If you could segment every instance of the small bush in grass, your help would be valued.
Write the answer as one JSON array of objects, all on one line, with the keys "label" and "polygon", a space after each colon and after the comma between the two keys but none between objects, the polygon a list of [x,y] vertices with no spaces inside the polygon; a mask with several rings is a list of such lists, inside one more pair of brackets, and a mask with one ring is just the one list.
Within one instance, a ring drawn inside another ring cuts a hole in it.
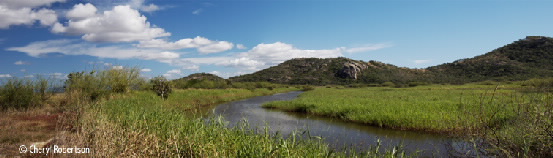
[{"label": "small bush in grass", "polygon": [[313,86],[305,85],[301,87],[302,91],[308,91],[316,89],[313,87]]},{"label": "small bush in grass", "polygon": [[130,91],[134,87],[139,87],[141,83],[139,75],[139,70],[136,68],[124,68],[122,69],[113,69],[101,70],[97,71],[95,70],[91,71],[73,72],[68,75],[68,79],[66,80],[65,85],[66,92],[70,94],[72,101],[79,102],[94,101],[102,97],[108,96],[112,93],[124,93]]},{"label": "small bush in grass", "polygon": [[531,86],[533,89],[534,90],[544,92],[552,92],[553,90],[553,78],[546,78],[544,79],[532,79],[524,82],[523,85]]},{"label": "small bush in grass", "polygon": [[171,87],[169,83],[171,83],[164,77],[160,76],[151,79],[150,82],[152,86],[152,90],[159,96],[166,100],[172,91]]},{"label": "small bush in grass", "polygon": [[36,83],[36,89],[40,97],[40,100],[43,102],[49,99],[52,94],[49,91],[48,93],[48,88],[50,88],[51,87],[47,79],[42,77],[43,76],[38,76],[35,85]]},{"label": "small bush in grass", "polygon": [[396,85],[392,82],[385,82],[381,84],[383,87],[395,87]]},{"label": "small bush in grass", "polygon": [[38,106],[40,105],[40,96],[35,94],[35,86],[31,80],[25,79],[11,78],[4,83],[0,88],[0,105],[3,111],[11,108],[20,110]]}]

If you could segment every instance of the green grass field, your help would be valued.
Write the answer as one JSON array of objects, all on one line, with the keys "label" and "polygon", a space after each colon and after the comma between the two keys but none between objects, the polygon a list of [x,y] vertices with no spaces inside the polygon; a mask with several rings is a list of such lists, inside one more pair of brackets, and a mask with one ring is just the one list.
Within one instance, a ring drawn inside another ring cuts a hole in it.
[{"label": "green grass field", "polygon": [[348,121],[390,128],[399,129],[415,130],[454,134],[458,136],[476,135],[492,144],[498,152],[508,155],[513,153],[528,156],[552,155],[553,144],[553,119],[552,115],[553,109],[553,101],[551,93],[526,92],[524,87],[519,84],[493,85],[485,85],[469,84],[467,85],[434,85],[405,88],[372,87],[368,88],[319,88],[303,93],[297,99],[289,101],[277,101],[264,104],[265,108],[275,108],[287,111],[302,112],[317,115],[332,117]]},{"label": "green grass field", "polygon": [[494,86],[472,85],[474,86],[424,86],[412,88],[392,88],[382,87],[347,89],[321,88],[301,94],[298,99],[290,101],[278,101],[265,104],[263,107],[285,109],[283,110],[305,112],[313,114],[339,118],[347,121],[351,121],[386,127],[401,129],[410,129],[432,131],[452,131],[466,128],[471,126],[481,120],[473,115],[491,115],[496,113],[495,117],[489,121],[490,124],[504,122],[514,116],[513,105],[507,104],[513,97],[519,97],[511,87],[500,86],[496,90]]}]

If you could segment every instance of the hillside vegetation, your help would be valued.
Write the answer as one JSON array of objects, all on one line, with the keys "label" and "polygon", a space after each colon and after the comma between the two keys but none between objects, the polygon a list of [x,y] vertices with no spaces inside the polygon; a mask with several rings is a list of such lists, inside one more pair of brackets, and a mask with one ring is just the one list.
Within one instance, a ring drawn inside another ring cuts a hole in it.
[{"label": "hillside vegetation", "polygon": [[386,82],[391,82],[397,85],[408,85],[414,83],[440,83],[459,84],[489,80],[506,81],[524,80],[539,77],[549,77],[553,76],[553,39],[548,37],[536,36],[531,36],[514,42],[485,54],[471,58],[457,60],[451,63],[447,63],[422,69],[411,69],[383,63],[376,61],[365,62],[341,57],[321,59],[317,58],[305,58],[293,59],[272,67],[250,74],[230,78],[231,81],[240,81],[255,82],[264,81],[285,84],[308,84],[317,85],[340,84],[380,84]]}]

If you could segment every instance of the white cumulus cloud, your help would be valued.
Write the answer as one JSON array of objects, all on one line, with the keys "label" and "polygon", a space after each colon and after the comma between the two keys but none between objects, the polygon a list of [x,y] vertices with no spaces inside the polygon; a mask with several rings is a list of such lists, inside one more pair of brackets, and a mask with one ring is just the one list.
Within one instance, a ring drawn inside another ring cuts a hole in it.
[{"label": "white cumulus cloud", "polygon": [[12,77],[10,74],[0,74],[0,78],[7,78]]},{"label": "white cumulus cloud", "polygon": [[146,41],[141,41],[135,46],[145,48],[159,48],[169,50],[173,50],[189,48],[197,48],[198,52],[205,54],[221,52],[229,50],[233,48],[234,44],[230,42],[226,41],[213,41],[201,36],[198,36],[194,38],[189,38],[181,39],[177,41],[173,42],[169,42],[163,39],[154,39]]},{"label": "white cumulus cloud", "polygon": [[247,49],[247,47],[242,44],[238,44],[237,43],[236,48],[241,49]]},{"label": "white cumulus cloud", "polygon": [[144,68],[146,69],[141,69],[141,72],[151,72],[152,70],[148,68]]},{"label": "white cumulus cloud", "polygon": [[161,37],[172,35],[164,30],[164,29],[153,26],[148,22],[146,17],[142,15],[136,10],[127,5],[114,6],[112,10],[105,11],[101,13],[96,12],[92,15],[92,11],[96,10],[92,4],[88,3],[86,4],[78,4],[73,7],[73,9],[68,12],[67,16],[69,20],[66,25],[57,22],[52,28],[52,32],[59,33],[63,33],[77,35],[83,35],[82,39],[89,41],[100,42],[127,42],[149,40]]},{"label": "white cumulus cloud", "polygon": [[4,5],[0,4],[0,29],[6,29],[13,25],[32,25],[38,20],[41,25],[46,26],[50,26],[57,22],[57,16],[55,11],[48,9],[42,9],[38,10],[27,7],[14,9]]},{"label": "white cumulus cloud", "polygon": [[179,69],[173,69],[168,71],[166,71],[168,72],[162,75],[163,76],[169,79],[175,79],[182,75],[182,71]]},{"label": "white cumulus cloud", "polygon": [[66,13],[66,17],[73,19],[81,19],[88,18],[96,16],[96,13],[98,9],[93,5],[89,3],[85,4],[84,4],[80,3],[82,4],[77,4],[73,7],[74,8]]},{"label": "white cumulus cloud", "polygon": [[53,3],[58,2],[64,2],[67,0],[2,0],[1,2],[0,0],[0,5],[5,6],[12,8],[32,8],[42,6],[48,6]]}]

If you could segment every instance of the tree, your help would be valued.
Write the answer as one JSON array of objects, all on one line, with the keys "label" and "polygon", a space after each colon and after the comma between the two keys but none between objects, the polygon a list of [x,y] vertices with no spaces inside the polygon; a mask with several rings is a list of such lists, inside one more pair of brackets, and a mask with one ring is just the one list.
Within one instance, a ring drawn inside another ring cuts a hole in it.
[{"label": "tree", "polygon": [[152,85],[152,89],[157,95],[162,97],[165,101],[167,99],[169,95],[172,91],[170,84],[170,82],[164,77],[160,76],[151,79],[150,82]]}]

